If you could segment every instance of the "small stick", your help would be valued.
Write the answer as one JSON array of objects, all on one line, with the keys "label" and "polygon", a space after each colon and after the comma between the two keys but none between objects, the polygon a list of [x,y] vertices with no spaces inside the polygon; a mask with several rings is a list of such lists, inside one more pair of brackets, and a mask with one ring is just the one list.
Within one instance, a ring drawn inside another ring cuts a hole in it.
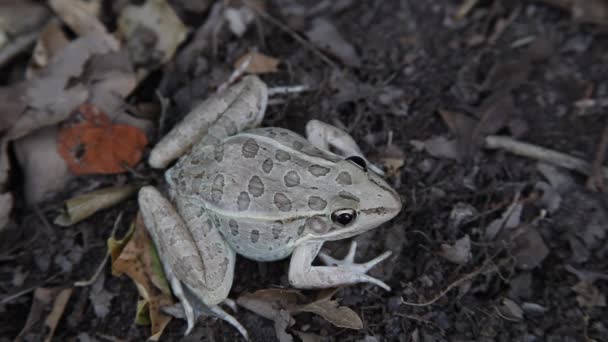
[{"label": "small stick", "polygon": [[293,93],[297,93],[309,91],[310,89],[311,88],[306,85],[298,85],[294,86],[274,87],[269,88],[268,91],[268,96],[287,94]]},{"label": "small stick", "polygon": [[[75,287],[84,287],[92,285],[97,279],[101,273],[104,269],[105,265],[106,265],[110,255],[109,249],[107,249],[104,258],[97,268],[94,274],[90,278],[86,280],[76,281],[74,284]],[[113,237],[116,232],[123,215],[123,212],[120,212],[116,219],[110,236]]]},{"label": "small stick", "polygon": [[604,191],[606,190],[604,180],[602,176],[602,164],[605,158],[608,147],[608,121],[607,121],[597,150],[596,155],[591,168],[591,173],[588,178],[586,183],[587,187],[591,190],[597,190]]},{"label": "small stick", "polygon": [[333,68],[337,68],[337,65],[332,61],[313,45],[306,40],[301,37],[294,31],[290,28],[269,14],[259,9],[248,0],[243,0],[243,3],[261,17],[277,27],[289,35],[295,40],[301,44],[324,62]]},{"label": "small stick", "polygon": [[[485,138],[485,147],[491,149],[501,149],[520,156],[536,159],[544,162],[568,169],[577,171],[588,176],[592,173],[592,168],[591,164],[581,159],[560,152],[535,145],[523,142],[504,136],[490,135]],[[600,174],[603,178],[608,178],[608,168],[602,166]]]},{"label": "small stick", "polygon": [[232,73],[227,81],[226,81],[219,86],[216,92],[219,93],[223,91],[231,85],[237,79],[243,75],[251,63],[253,56],[249,55]]}]

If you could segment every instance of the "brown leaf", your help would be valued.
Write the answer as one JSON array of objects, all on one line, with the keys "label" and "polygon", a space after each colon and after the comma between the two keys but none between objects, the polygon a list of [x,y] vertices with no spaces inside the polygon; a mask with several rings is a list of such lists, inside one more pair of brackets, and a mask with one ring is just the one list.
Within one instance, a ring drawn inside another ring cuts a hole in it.
[{"label": "brown leaf", "polygon": [[117,124],[112,124],[107,116],[91,105],[81,105],[73,116],[80,120],[76,124],[66,125],[60,129],[58,140],[58,146],[59,152],[74,174],[97,174],[120,173],[126,171],[125,166],[134,167],[141,159],[147,139],[142,131],[132,126]]},{"label": "brown leaf", "polygon": [[286,310],[289,312],[293,312],[297,310],[298,299],[304,299],[303,295],[298,290],[288,289],[265,289],[250,293],[246,293],[242,295],[237,299],[237,303],[260,316],[273,320],[280,315],[280,310]]},{"label": "brown leaf", "polygon": [[363,328],[363,323],[357,313],[348,307],[340,306],[336,300],[325,299],[316,301],[300,307],[298,310],[302,312],[309,312],[314,313],[322,317],[329,322],[338,327],[353,329],[358,330]]},{"label": "brown leaf", "polygon": [[471,248],[471,244],[470,240],[469,235],[465,235],[464,237],[456,241],[453,245],[443,244],[441,246],[441,250],[437,253],[445,259],[453,263],[463,265],[467,263],[472,259]]},{"label": "brown leaf", "polygon": [[[38,340],[51,341],[58,323],[63,315],[64,311],[73,291],[73,288],[44,288],[40,287],[35,290],[29,314],[25,324],[18,336],[14,339],[17,341],[23,340],[25,336]],[[45,313],[50,305],[51,307],[50,311],[44,319]]]},{"label": "brown leaf", "polygon": [[42,73],[41,71],[48,65],[50,60],[62,49],[69,44],[69,41],[61,26],[60,22],[56,20],[52,20],[41,31],[35,46],[28,66],[26,72],[27,78],[30,79],[36,76],[40,77]]},{"label": "brown leaf", "polygon": [[49,5],[66,24],[79,36],[96,35],[103,39],[117,50],[119,46],[119,42],[111,35],[109,35],[104,25],[99,20],[97,17],[99,9],[97,6],[91,6],[92,1],[68,0],[50,0]]},{"label": "brown leaf", "polygon": [[[117,251],[121,248],[115,248],[110,252],[113,257],[112,272],[116,277],[124,273],[132,279],[136,284],[140,294],[148,304],[151,324],[151,340],[158,340],[162,334],[166,325],[171,321],[171,316],[165,315],[161,310],[162,307],[172,305],[174,302],[166,279],[164,273],[156,266],[158,259],[153,243],[145,227],[140,214],[138,214],[134,224],[133,235],[118,255]],[[120,245],[108,241],[109,245],[118,246]]]},{"label": "brown leaf", "polygon": [[110,207],[126,199],[138,190],[139,186],[132,184],[130,185],[110,187],[97,190],[74,197],[66,201],[65,206],[65,212],[56,218],[54,222],[59,225],[64,226],[69,226],[87,218],[99,211]]},{"label": "brown leaf", "polygon": [[269,56],[263,54],[256,51],[252,51],[247,53],[239,58],[237,60],[234,64],[235,69],[239,69],[244,63],[249,63],[246,68],[245,71],[252,74],[260,74],[277,72],[278,70],[279,59]]},{"label": "brown leaf", "polygon": [[596,286],[589,282],[581,281],[572,287],[572,289],[577,295],[576,299],[579,305],[590,308],[593,307],[606,307],[606,299],[605,294],[600,291]]}]

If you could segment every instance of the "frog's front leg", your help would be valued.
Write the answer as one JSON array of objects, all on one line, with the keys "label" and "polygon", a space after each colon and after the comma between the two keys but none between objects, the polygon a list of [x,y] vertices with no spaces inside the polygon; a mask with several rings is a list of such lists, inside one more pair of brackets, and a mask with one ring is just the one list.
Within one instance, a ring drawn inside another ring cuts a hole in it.
[{"label": "frog's front leg", "polygon": [[321,259],[329,264],[333,264],[336,266],[312,266],[312,262],[319,252],[323,243],[310,243],[296,247],[292,254],[289,269],[289,280],[292,285],[297,288],[313,289],[318,288],[326,288],[365,282],[375,284],[390,292],[390,287],[382,281],[366,274],[371,268],[391,255],[390,250],[384,253],[368,262],[361,264],[354,263],[354,257],[356,244],[352,244],[349,252],[344,260],[337,260],[326,256]]},{"label": "frog's front leg", "polygon": [[144,222],[155,244],[164,269],[175,295],[182,305],[188,322],[188,333],[192,328],[197,318],[203,314],[211,314],[224,320],[236,327],[243,335],[247,336],[246,330],[235,319],[220,308],[219,304],[225,301],[232,285],[235,261],[236,255],[207,217],[206,213],[196,209],[186,202],[178,201],[181,217],[169,201],[162,196],[154,187],[148,186],[140,190],[138,199]]}]

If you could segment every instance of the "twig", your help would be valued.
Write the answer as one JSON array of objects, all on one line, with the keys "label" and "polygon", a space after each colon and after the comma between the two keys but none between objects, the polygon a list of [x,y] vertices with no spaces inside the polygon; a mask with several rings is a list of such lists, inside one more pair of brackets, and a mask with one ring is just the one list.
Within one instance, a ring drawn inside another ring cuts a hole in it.
[{"label": "twig", "polygon": [[284,94],[297,93],[309,91],[310,89],[311,88],[306,85],[299,85],[295,86],[275,87],[268,88],[268,96],[271,96],[280,94]]},{"label": "twig", "polygon": [[405,305],[410,306],[420,307],[429,306],[433,304],[446,295],[449,291],[463,283],[468,280],[472,279],[476,277],[480,274],[487,271],[499,269],[497,264],[492,267],[486,270],[488,264],[490,264],[493,258],[489,258],[491,259],[486,260],[483,265],[476,270],[468,274],[467,274],[448,285],[447,287],[430,300],[425,302],[419,303],[409,302],[405,301],[401,297],[401,304]]},{"label": "twig", "polygon": [[[106,251],[104,258],[97,268],[94,274],[90,278],[86,280],[76,281],[74,284],[75,287],[84,287],[92,285],[97,279],[103,270],[109,258],[110,254],[109,248]],[[122,210],[117,217],[114,223],[112,231],[110,237],[114,236],[116,232],[123,215]]]},{"label": "twig", "polygon": [[16,38],[8,45],[0,49],[0,66],[2,66],[21,53],[25,50],[29,48],[34,45],[38,36],[38,32],[33,32],[28,34],[23,35]]},{"label": "twig", "polygon": [[235,82],[236,79],[243,75],[251,63],[253,57],[254,56],[250,54],[230,75],[228,80],[223,83],[217,88],[216,92],[219,93],[223,91],[228,88],[231,84]]},{"label": "twig", "polygon": [[[490,135],[485,138],[485,147],[491,149],[501,149],[520,156],[531,158],[545,162],[554,165],[579,172],[586,175],[590,175],[592,171],[591,164],[581,159],[560,152],[535,145],[515,140],[509,137],[503,136]],[[608,178],[608,168],[602,166],[600,174],[603,178]]]},{"label": "twig", "polygon": [[248,0],[243,0],[243,3],[257,14],[264,19],[277,27],[289,35],[298,42],[304,47],[310,51],[324,62],[333,68],[337,68],[337,65],[332,61],[313,45],[306,40],[301,37],[294,31],[290,28],[266,12],[259,9],[253,4]]},{"label": "twig", "polygon": [[602,165],[605,158],[608,147],[608,121],[607,121],[601,138],[598,147],[595,158],[592,164],[591,173],[588,178],[586,183],[587,187],[591,190],[599,190],[603,192],[606,191],[604,180],[602,176]]}]

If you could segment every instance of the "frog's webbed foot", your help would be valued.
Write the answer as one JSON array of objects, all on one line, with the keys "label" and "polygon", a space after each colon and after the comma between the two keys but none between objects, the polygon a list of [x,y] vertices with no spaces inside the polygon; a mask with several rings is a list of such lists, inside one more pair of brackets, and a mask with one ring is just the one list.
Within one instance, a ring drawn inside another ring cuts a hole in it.
[{"label": "frog's webbed foot", "polygon": [[363,158],[371,169],[379,175],[384,175],[382,169],[368,161],[363,154],[355,141],[348,133],[337,127],[318,120],[310,120],[306,126],[306,134],[307,138],[314,146],[323,150],[328,150],[332,147],[337,150],[338,154],[344,157],[357,156]]},{"label": "frog's webbed foot", "polygon": [[[351,241],[348,253],[343,259],[337,259],[332,257],[324,252],[320,252],[318,256],[325,265],[331,266],[335,266],[351,270],[353,272],[359,274],[366,274],[368,271],[381,262],[387,259],[393,253],[390,251],[386,251],[378,256],[364,263],[355,263],[354,260],[357,245],[356,241]],[[376,281],[372,282],[390,292],[390,287],[386,283],[374,278]]]},{"label": "frog's webbed foot", "polygon": [[334,287],[344,285],[360,283],[370,283],[378,286],[390,292],[390,287],[382,281],[367,274],[370,269],[390,256],[392,252],[388,251],[373,259],[365,263],[359,264],[354,263],[354,257],[357,244],[353,242],[346,257],[341,260],[335,259],[325,254],[319,254],[322,261],[329,266],[311,266],[312,262],[317,255],[322,244],[313,243],[300,246],[295,249],[292,255],[289,271],[289,281],[294,287],[310,289]]}]

